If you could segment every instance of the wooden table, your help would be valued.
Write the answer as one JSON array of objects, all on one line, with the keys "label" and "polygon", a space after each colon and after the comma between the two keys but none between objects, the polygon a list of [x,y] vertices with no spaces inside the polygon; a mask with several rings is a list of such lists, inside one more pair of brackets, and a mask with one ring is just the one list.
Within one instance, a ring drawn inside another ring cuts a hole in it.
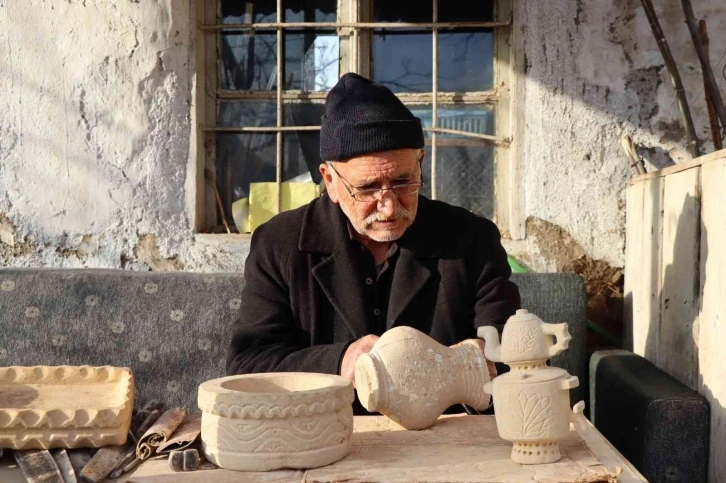
[{"label": "wooden table", "polygon": [[[121,477],[117,482],[138,483],[190,483],[194,482],[217,483],[248,482],[253,483],[297,483],[343,481],[348,483],[361,482],[422,482],[521,483],[570,483],[619,482],[630,483],[646,481],[607,441],[592,425],[573,431],[569,437],[560,443],[563,458],[555,463],[543,465],[519,465],[510,460],[511,444],[498,437],[494,416],[443,415],[429,430],[407,431],[383,416],[356,416],[351,451],[347,457],[329,466],[308,470],[285,470],[255,473],[230,471],[219,469],[175,473],[170,470],[166,459],[146,461],[133,472]],[[0,467],[0,481],[16,481],[3,479],[5,474]]]}]

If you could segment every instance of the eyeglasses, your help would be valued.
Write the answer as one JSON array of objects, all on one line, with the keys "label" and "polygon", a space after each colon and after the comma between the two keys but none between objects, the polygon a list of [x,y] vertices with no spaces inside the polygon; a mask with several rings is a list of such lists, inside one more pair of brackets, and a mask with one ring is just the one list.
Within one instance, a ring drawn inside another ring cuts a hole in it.
[{"label": "eyeglasses", "polygon": [[399,184],[388,188],[382,188],[362,189],[355,187],[337,171],[331,163],[328,164],[342,181],[350,196],[354,198],[356,201],[365,202],[369,202],[380,199],[376,196],[379,192],[382,198],[383,191],[391,190],[398,196],[412,195],[418,192],[423,185],[423,182]]}]

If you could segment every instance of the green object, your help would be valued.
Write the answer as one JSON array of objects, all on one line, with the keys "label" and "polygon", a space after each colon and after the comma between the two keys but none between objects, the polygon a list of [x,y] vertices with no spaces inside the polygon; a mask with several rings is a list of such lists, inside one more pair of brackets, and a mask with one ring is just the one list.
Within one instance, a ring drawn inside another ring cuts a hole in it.
[{"label": "green object", "polygon": [[513,273],[527,273],[528,271],[513,257],[509,255],[508,256],[508,262]]}]

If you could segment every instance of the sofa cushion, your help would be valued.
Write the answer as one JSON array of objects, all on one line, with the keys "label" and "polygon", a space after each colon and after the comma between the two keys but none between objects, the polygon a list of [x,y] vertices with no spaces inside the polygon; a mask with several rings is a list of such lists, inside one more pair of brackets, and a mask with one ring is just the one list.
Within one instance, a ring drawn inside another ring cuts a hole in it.
[{"label": "sofa cushion", "polygon": [[242,275],[226,274],[139,272],[99,269],[2,269],[0,273],[0,365],[109,365],[129,367],[134,373],[138,406],[153,398],[163,400],[168,406],[179,405],[195,411],[198,384],[208,379],[223,376],[230,329],[241,309],[239,297],[243,282]]},{"label": "sofa cushion", "polygon": [[[112,365],[132,368],[135,378],[137,407],[153,398],[162,400],[167,406],[176,405],[197,411],[197,386],[206,380],[225,375],[225,361],[232,327],[240,310],[240,293],[244,282],[242,273],[163,272],[141,272],[111,269],[10,268],[0,270],[0,365]],[[568,350],[551,360],[551,364],[564,368],[580,378],[580,386],[571,392],[573,402],[581,400],[586,392],[585,328],[584,321],[585,293],[582,277],[565,273],[512,274],[512,279],[520,288],[523,306],[547,322],[568,322],[573,339]]]}]

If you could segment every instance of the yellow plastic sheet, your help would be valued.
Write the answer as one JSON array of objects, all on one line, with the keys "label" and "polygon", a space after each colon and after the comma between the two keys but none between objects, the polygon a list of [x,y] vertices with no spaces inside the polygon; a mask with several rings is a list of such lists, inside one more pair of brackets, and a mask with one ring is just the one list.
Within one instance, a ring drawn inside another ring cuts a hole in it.
[{"label": "yellow plastic sheet", "polygon": [[[241,207],[247,204],[249,208],[247,223],[235,221],[240,232],[246,231],[251,232],[277,214],[277,184],[273,182],[250,183],[250,193],[248,199],[238,200],[235,204],[239,203]],[[282,182],[281,187],[281,210],[285,211],[305,205],[320,195],[318,184],[311,182]]]}]

